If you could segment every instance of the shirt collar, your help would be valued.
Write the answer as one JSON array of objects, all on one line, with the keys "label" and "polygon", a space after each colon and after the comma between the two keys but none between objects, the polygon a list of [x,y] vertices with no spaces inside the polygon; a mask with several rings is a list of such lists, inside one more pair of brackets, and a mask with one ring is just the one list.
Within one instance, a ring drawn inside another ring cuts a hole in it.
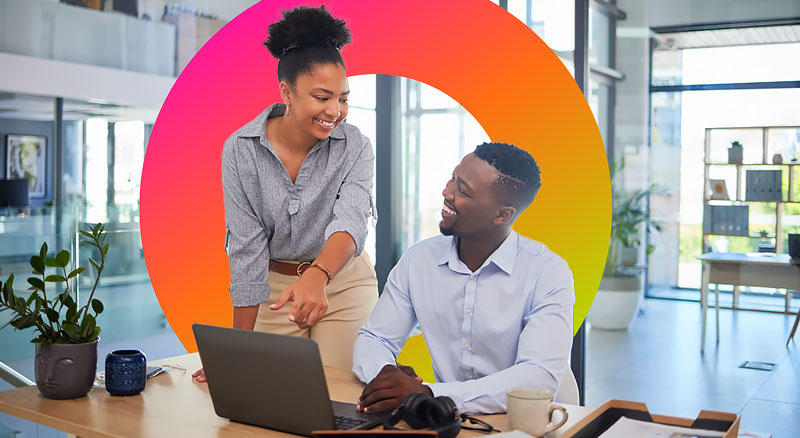
[{"label": "shirt collar", "polygon": [[[249,122],[240,129],[238,136],[241,137],[260,137],[263,143],[266,143],[266,132],[265,128],[267,119],[271,117],[283,116],[286,107],[284,103],[279,102],[271,105],[259,114],[256,118]],[[332,130],[330,136],[331,138],[340,139],[344,139],[345,137],[343,128],[341,124],[340,124]]]},{"label": "shirt collar", "polygon": [[[519,234],[512,230],[500,246],[492,253],[479,270],[490,263],[494,263],[500,269],[511,276],[516,257],[519,238]],[[467,273],[471,273],[464,263],[458,258],[457,243],[456,237],[450,237],[450,243],[443,252],[439,260],[438,265],[448,264],[451,269],[457,272],[463,272],[466,268]]]}]

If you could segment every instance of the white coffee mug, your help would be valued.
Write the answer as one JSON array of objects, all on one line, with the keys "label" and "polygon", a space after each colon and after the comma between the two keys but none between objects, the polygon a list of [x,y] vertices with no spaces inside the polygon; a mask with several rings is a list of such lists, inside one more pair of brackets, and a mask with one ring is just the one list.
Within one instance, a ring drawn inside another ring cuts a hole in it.
[{"label": "white coffee mug", "polygon": [[[568,418],[567,410],[561,405],[553,402],[554,398],[554,393],[548,390],[533,388],[518,388],[507,391],[507,407],[508,419],[511,429],[516,429],[537,437],[541,437],[547,433],[559,428],[565,424]],[[558,422],[553,423],[553,413],[556,409],[562,413],[561,418]]]}]

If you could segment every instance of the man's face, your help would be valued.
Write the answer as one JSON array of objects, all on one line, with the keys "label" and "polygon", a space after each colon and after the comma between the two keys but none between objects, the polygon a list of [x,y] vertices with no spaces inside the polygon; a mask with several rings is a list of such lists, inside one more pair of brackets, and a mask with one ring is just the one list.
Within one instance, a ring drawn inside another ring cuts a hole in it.
[{"label": "man's face", "polygon": [[493,185],[498,176],[497,170],[485,161],[470,153],[464,157],[454,170],[451,178],[447,183],[443,191],[444,205],[441,213],[442,219],[439,225],[442,234],[463,237],[477,236],[491,229],[499,223],[499,218],[501,202]]}]

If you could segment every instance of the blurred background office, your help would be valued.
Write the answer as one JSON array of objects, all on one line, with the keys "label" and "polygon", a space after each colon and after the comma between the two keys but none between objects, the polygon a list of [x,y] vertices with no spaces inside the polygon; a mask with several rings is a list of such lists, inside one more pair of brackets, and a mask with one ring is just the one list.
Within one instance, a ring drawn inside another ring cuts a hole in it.
[{"label": "blurred background office", "polygon": [[[610,398],[644,401],[656,413],[694,417],[701,408],[742,413],[745,428],[789,437],[800,423],[800,361],[794,342],[785,344],[799,308],[792,289],[721,285],[720,343],[709,333],[704,353],[700,353],[702,269],[697,257],[706,252],[787,253],[788,235],[800,231],[800,179],[792,160],[800,157],[800,3],[796,0],[494,0],[546,42],[584,91],[605,144],[608,161],[615,165],[614,193],[624,196],[648,190],[640,206],[662,227],[659,233],[634,232],[642,243],[627,251],[626,274],[641,279],[642,287],[634,293],[632,320],[619,330],[601,330],[586,323],[576,338],[572,362],[586,406],[595,406]],[[148,278],[139,233],[139,185],[149,134],[170,87],[191,58],[216,31],[256,1],[250,0],[0,0],[0,179],[27,178],[28,185],[0,185],[0,277],[27,277],[29,258],[46,239],[52,247],[72,249],[84,267],[88,256],[76,248],[77,232],[86,223],[105,222],[111,244],[110,260],[98,293],[106,305],[100,356],[115,348],[135,345],[154,359],[185,353],[167,324]],[[441,188],[460,157],[488,138],[476,120],[453,99],[426,84],[400,77],[366,75],[351,78],[350,120],[372,139],[377,155],[375,193],[381,218],[366,244],[382,283],[396,260],[411,243],[438,234]],[[763,168],[782,171],[781,202],[740,203],[744,172],[772,162],[780,154],[783,165]],[[31,334],[6,328],[0,334],[0,361],[33,379]],[[710,205],[749,205],[746,231],[715,234],[704,226]],[[0,436],[59,436],[64,434],[0,414]],[[744,168],[721,166],[733,140],[744,144]],[[730,202],[712,200],[707,190],[712,179],[725,182]],[[739,367],[745,362],[763,362],[765,370]],[[8,314],[0,314],[0,326],[8,321]],[[91,279],[78,285],[78,296]],[[579,192],[570,202],[580,202]]]}]

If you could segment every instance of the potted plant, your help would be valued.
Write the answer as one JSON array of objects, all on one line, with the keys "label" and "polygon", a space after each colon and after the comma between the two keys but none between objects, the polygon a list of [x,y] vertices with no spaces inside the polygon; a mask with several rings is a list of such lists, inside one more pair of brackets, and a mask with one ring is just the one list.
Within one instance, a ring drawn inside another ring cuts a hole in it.
[{"label": "potted plant", "polygon": [[[63,249],[53,257],[48,257],[47,242],[43,243],[39,254],[31,257],[30,262],[34,276],[27,279],[31,293],[27,298],[16,295],[13,289],[14,277],[11,273],[4,285],[0,281],[0,311],[9,310],[14,314],[8,324],[18,330],[32,328],[36,335],[31,342],[36,344],[35,367],[35,378],[38,389],[43,396],[55,399],[65,399],[81,397],[91,389],[96,371],[99,335],[101,330],[96,321],[96,317],[103,312],[103,303],[94,297],[104,267],[109,246],[105,241],[104,225],[99,223],[80,232],[82,236],[81,243],[90,245],[99,251],[100,263],[90,257],[89,261],[96,273],[94,284],[85,305],[79,307],[69,283],[87,269],[80,266],[68,271],[70,252]],[[63,283],[64,287],[60,293],[46,294],[46,283]]]},{"label": "potted plant", "polygon": [[[637,263],[641,240],[641,229],[644,225],[646,233],[661,231],[661,225],[651,220],[649,212],[643,203],[650,195],[660,191],[659,185],[653,184],[645,189],[628,192],[616,192],[612,194],[612,221],[610,245],[603,276],[595,299],[587,317],[593,328],[614,330],[615,329],[627,329],[635,317],[639,307],[643,288],[642,275],[643,267]],[[614,176],[617,170],[622,170],[624,162],[618,167],[612,163],[610,170],[613,187]],[[654,245],[648,245],[645,251],[648,256],[654,249]]]}]

